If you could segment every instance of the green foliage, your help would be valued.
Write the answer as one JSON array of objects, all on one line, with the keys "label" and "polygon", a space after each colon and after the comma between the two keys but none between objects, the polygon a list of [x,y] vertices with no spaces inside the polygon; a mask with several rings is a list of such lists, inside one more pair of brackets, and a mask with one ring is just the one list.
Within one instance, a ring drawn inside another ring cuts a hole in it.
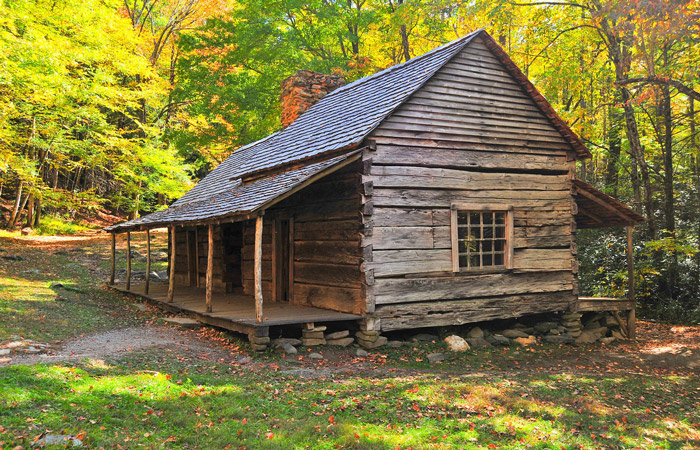
[{"label": "green foliage", "polygon": [[60,216],[50,215],[50,216],[43,217],[39,227],[34,231],[40,235],[66,235],[75,234],[95,229],[81,222],[76,222],[72,220],[67,216]]}]

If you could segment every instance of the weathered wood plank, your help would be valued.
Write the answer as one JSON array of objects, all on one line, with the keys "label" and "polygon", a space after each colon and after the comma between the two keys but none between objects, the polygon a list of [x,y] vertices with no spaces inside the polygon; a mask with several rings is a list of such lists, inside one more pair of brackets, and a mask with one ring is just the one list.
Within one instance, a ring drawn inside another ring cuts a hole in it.
[{"label": "weathered wood plank", "polygon": [[502,204],[511,204],[520,208],[559,209],[570,208],[570,194],[565,191],[538,191],[537,198],[533,198],[532,192],[521,190],[479,190],[475,191],[455,190],[384,188],[376,188],[373,197],[375,207],[423,207],[427,208],[448,207],[453,202],[489,202],[495,205]]},{"label": "weathered wood plank", "polygon": [[207,261],[206,280],[205,303],[207,312],[212,312],[212,303],[213,281],[214,255],[214,236],[213,227],[210,223],[207,228],[208,230],[207,234],[208,238]]},{"label": "weathered wood plank", "polygon": [[315,285],[302,283],[294,283],[295,291],[299,298],[304,299],[306,304],[316,307],[357,314],[361,314],[363,301],[360,288],[348,288],[332,286]]},{"label": "weathered wood plank", "polygon": [[294,274],[294,279],[295,283],[330,286],[355,288],[359,288],[361,280],[361,273],[358,265],[344,265],[328,263],[316,263],[295,261]]},{"label": "weathered wood plank", "polygon": [[[376,189],[388,187],[393,188],[450,189],[469,190],[520,190],[537,191],[541,190],[552,191],[570,191],[570,181],[567,175],[549,175],[514,173],[475,172],[464,170],[424,167],[400,166],[376,166],[373,171],[372,178]],[[530,196],[537,197],[536,193],[530,191]]]},{"label": "weathered wood plank", "polygon": [[359,241],[362,227],[358,219],[352,220],[330,221],[321,220],[310,222],[295,223],[294,239],[300,241],[310,240],[325,241]]},{"label": "weathered wood plank", "polygon": [[375,278],[382,277],[422,273],[452,271],[451,249],[438,249],[424,250],[376,250],[373,254],[373,262],[367,263],[367,267],[374,270]]},{"label": "weathered wood plank", "polygon": [[431,327],[464,324],[506,318],[519,317],[524,315],[566,310],[577,300],[569,290],[564,292],[542,293],[525,295],[505,296],[448,301],[377,306],[374,314],[380,318],[382,331],[423,327]]},{"label": "weathered wood plank", "polygon": [[429,301],[438,301],[507,295],[568,291],[573,289],[573,273],[560,271],[516,274],[507,272],[491,274],[461,274],[453,276],[412,278],[388,278],[376,279],[373,289],[376,305]]},{"label": "weathered wood plank", "polygon": [[561,249],[530,249],[515,249],[514,256],[513,268],[517,270],[526,271],[571,270],[572,267],[573,257],[569,248]]},{"label": "weathered wood plank", "polygon": [[306,262],[331,262],[339,264],[359,264],[362,256],[360,250],[359,241],[296,241],[294,245],[295,247],[295,260]]},{"label": "weathered wood plank", "polygon": [[263,216],[258,216],[256,219],[255,233],[254,268],[254,289],[255,303],[256,323],[262,323],[263,319],[263,303],[262,280],[262,244],[263,222]]}]

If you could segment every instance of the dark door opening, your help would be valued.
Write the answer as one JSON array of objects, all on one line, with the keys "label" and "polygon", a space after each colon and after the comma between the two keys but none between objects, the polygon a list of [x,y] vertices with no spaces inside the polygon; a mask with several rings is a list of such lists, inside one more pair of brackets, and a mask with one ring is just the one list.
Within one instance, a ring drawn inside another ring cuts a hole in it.
[{"label": "dark door opening", "polygon": [[275,293],[276,301],[285,302],[289,302],[291,297],[290,292],[291,284],[290,259],[292,242],[290,237],[291,231],[290,219],[279,219],[275,221],[275,246],[274,250],[275,262]]}]

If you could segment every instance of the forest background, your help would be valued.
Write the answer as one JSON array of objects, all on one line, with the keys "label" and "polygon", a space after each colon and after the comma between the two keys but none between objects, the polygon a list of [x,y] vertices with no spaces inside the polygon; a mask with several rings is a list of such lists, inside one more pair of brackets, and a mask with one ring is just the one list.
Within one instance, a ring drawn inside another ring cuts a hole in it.
[{"label": "forest background", "polygon": [[[640,315],[667,321],[700,322],[700,152],[696,111],[700,102],[700,2],[685,0],[499,0],[82,0],[0,0],[0,210],[3,228],[11,230],[29,226],[44,234],[82,230],[85,220],[109,213],[122,217],[133,217],[166,207],[237,148],[279,129],[279,83],[300,68],[338,74],[351,81],[407,60],[476,29],[486,27],[584,141],[594,157],[579,165],[579,177],[634,207],[648,219],[635,232]],[[586,294],[622,296],[626,285],[624,230],[606,229],[578,233],[581,291]]]}]

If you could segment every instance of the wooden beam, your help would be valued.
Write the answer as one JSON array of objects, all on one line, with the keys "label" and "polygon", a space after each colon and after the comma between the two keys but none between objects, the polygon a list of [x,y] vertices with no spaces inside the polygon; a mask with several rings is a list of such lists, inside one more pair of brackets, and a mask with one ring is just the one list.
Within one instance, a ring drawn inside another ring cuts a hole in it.
[{"label": "wooden beam", "polygon": [[626,252],[628,271],[628,297],[631,304],[631,308],[628,313],[627,324],[628,329],[627,334],[628,338],[633,340],[636,339],[636,303],[635,292],[634,269],[634,258],[633,235],[633,226],[627,226],[627,248]]},{"label": "wooden beam", "polygon": [[206,283],[206,312],[212,312],[212,300],[213,280],[214,248],[214,240],[213,225],[209,223],[208,228],[208,247],[207,260]]},{"label": "wooden beam", "polygon": [[130,232],[127,232],[127,261],[126,284],[126,290],[130,290],[131,284],[131,253],[130,236]]},{"label": "wooden beam", "polygon": [[176,255],[176,238],[175,225],[169,227],[170,252],[169,275],[169,282],[168,291],[166,299],[167,302],[173,302],[174,293],[175,277]]},{"label": "wooden beam", "polygon": [[613,212],[624,219],[630,222],[635,222],[631,218],[619,210],[614,206],[608,203],[592,194],[581,189],[576,189],[576,194],[579,194],[587,198],[601,206]]},{"label": "wooden beam", "polygon": [[256,218],[254,251],[254,286],[255,302],[256,322],[261,323],[263,320],[263,315],[262,308],[263,304],[262,285],[262,246],[263,224],[263,216],[261,215]]},{"label": "wooden beam", "polygon": [[192,271],[191,266],[192,268],[191,260],[192,256],[190,250],[190,236],[189,231],[185,228],[185,245],[186,255],[187,271],[187,275],[188,285],[191,286],[193,285]]},{"label": "wooden beam", "polygon": [[199,257],[200,259],[199,250],[199,241],[198,232],[199,226],[195,226],[195,260],[196,282],[196,287],[201,287],[200,276],[200,264]]},{"label": "wooden beam", "polygon": [[294,304],[294,249],[295,245],[294,242],[294,219],[292,216],[289,220],[289,260],[288,262],[289,266],[288,270],[289,274],[289,278],[288,283],[289,283],[288,292],[288,300],[290,304]]},{"label": "wooden beam", "polygon": [[115,284],[116,263],[115,259],[116,247],[116,234],[111,232],[111,267],[109,283],[111,285]]},{"label": "wooden beam", "polygon": [[148,228],[146,231],[146,249],[147,253],[146,258],[147,258],[146,265],[145,290],[145,294],[149,294],[150,284],[151,260],[151,256],[150,231]]}]

